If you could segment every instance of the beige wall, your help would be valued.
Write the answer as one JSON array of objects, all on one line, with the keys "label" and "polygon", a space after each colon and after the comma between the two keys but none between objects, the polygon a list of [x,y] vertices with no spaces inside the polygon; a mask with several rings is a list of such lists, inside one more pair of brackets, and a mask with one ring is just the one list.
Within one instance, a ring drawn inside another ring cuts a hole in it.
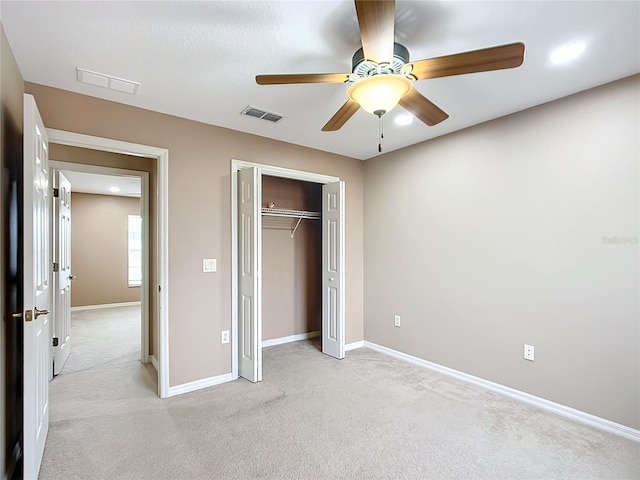
[{"label": "beige wall", "polygon": [[[639,197],[640,75],[366,161],[365,166],[365,333],[367,340],[464,372],[524,391],[635,428],[640,428],[640,355],[638,241]],[[536,346],[536,362],[523,361],[523,343]],[[394,327],[393,314],[401,315],[402,327]],[[607,243],[611,237],[620,238],[622,243]]]},{"label": "beige wall", "polygon": [[[231,344],[220,345],[220,331],[231,329],[231,245],[230,184],[231,158],[337,176],[346,182],[346,265],[347,313],[346,337],[349,342],[363,340],[363,268],[362,239],[363,163],[357,160],[128,106],[38,85],[26,83],[26,89],[35,96],[46,127],[166,148],[169,149],[169,281],[170,386],[231,372]],[[218,258],[218,271],[214,274],[202,274],[202,258]]]},{"label": "beige wall", "polygon": [[149,182],[152,187],[155,186],[156,161],[152,159],[148,158],[77,147],[51,143],[50,148],[50,159],[53,160],[86,165],[94,165],[122,169],[146,172],[150,173],[150,178]]},{"label": "beige wall", "polygon": [[[320,331],[322,311],[322,226],[320,220],[302,220],[292,239],[291,233],[296,221],[290,218],[262,216],[262,308],[263,340],[285,337],[298,334]],[[271,201],[276,203],[276,208],[322,212],[322,185],[274,177],[262,176],[262,197],[264,206]]]},{"label": "beige wall", "polygon": [[72,272],[77,277],[72,286],[71,295],[71,306],[97,305],[115,303],[140,301],[140,287],[128,287],[128,215],[140,215],[140,199],[120,196],[85,194],[87,193],[72,193],[72,228],[71,232],[72,246]]}]

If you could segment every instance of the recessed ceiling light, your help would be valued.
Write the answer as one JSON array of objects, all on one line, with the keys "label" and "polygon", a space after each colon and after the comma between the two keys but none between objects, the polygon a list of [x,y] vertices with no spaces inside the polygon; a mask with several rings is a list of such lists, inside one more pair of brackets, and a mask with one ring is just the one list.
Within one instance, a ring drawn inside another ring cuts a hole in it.
[{"label": "recessed ceiling light", "polygon": [[414,118],[413,115],[406,113],[399,115],[395,117],[394,121],[397,125],[402,126],[406,126],[412,123]]},{"label": "recessed ceiling light", "polygon": [[113,193],[116,193],[120,191],[120,188],[115,186],[113,186],[109,188],[109,191]]},{"label": "recessed ceiling light", "polygon": [[556,49],[552,52],[550,56],[550,60],[555,64],[564,64],[569,62],[575,59],[581,55],[584,51],[586,49],[586,45],[583,43],[570,43],[562,46]]}]

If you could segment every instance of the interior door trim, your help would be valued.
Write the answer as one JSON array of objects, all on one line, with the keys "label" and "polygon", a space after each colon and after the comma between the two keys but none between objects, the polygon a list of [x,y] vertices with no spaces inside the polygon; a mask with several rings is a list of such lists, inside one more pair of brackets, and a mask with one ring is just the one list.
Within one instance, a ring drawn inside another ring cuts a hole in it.
[{"label": "interior door trim", "polygon": [[171,396],[170,388],[169,367],[170,358],[169,345],[169,292],[168,257],[169,239],[168,216],[168,193],[169,149],[127,142],[77,133],[53,129],[47,129],[50,143],[72,146],[155,159],[157,163],[157,188],[158,194],[156,226],[158,248],[157,283],[159,288],[157,309],[158,321],[158,394],[162,399]]}]

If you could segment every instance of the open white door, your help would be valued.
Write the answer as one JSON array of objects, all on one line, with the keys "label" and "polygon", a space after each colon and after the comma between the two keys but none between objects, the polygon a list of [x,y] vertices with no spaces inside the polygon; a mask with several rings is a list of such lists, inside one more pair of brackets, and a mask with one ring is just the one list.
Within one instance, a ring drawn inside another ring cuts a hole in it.
[{"label": "open white door", "polygon": [[59,170],[53,170],[53,177],[53,233],[52,237],[53,243],[53,261],[54,265],[53,284],[53,349],[53,375],[59,375],[69,355],[71,347],[71,307],[70,303],[71,289],[71,281],[74,277],[71,273],[71,184]]},{"label": "open white door", "polygon": [[260,240],[261,218],[260,197],[261,185],[259,172],[255,167],[238,170],[238,286],[238,372],[240,376],[254,382],[262,381],[262,350],[261,345],[262,337],[261,320],[261,286],[260,282],[261,250]]},{"label": "open white door", "polygon": [[322,329],[322,352],[338,359],[344,358],[345,327],[345,313],[344,248],[344,182],[340,181],[323,185],[323,294]]},{"label": "open white door", "polygon": [[49,315],[50,302],[49,273],[50,264],[49,253],[49,206],[48,145],[47,134],[33,96],[24,94],[24,190],[23,194],[24,210],[23,237],[24,300],[24,470],[24,479],[37,479],[48,430],[49,416],[49,404],[50,350],[51,341]]}]

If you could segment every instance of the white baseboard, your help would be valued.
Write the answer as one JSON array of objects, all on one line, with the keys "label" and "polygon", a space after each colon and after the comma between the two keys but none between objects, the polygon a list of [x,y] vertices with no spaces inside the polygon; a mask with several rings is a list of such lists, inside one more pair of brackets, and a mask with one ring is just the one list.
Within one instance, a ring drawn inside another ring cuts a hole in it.
[{"label": "white baseboard", "polygon": [[169,389],[168,397],[179,395],[228,382],[233,380],[231,373],[221,375],[207,378],[171,387]]},{"label": "white baseboard", "polygon": [[640,431],[618,423],[563,405],[499,384],[412,356],[368,341],[364,341],[364,346],[373,350],[390,356],[452,377],[470,383],[524,402],[550,412],[640,443]]},{"label": "white baseboard", "polygon": [[156,358],[155,355],[150,355],[149,358],[151,363],[157,372],[159,371],[158,363]]},{"label": "white baseboard", "polygon": [[83,306],[79,306],[71,307],[71,311],[92,310],[96,309],[111,308],[117,307],[138,306],[142,305],[140,301],[136,301],[134,302],[113,303],[107,304],[89,305]]},{"label": "white baseboard", "polygon": [[283,344],[313,338],[320,336],[320,331],[314,331],[316,332],[311,332],[284,337],[262,341],[262,348]]},{"label": "white baseboard", "polygon": [[364,341],[357,341],[347,344],[345,344],[344,348],[345,352],[357,349],[362,348],[366,345]]}]

